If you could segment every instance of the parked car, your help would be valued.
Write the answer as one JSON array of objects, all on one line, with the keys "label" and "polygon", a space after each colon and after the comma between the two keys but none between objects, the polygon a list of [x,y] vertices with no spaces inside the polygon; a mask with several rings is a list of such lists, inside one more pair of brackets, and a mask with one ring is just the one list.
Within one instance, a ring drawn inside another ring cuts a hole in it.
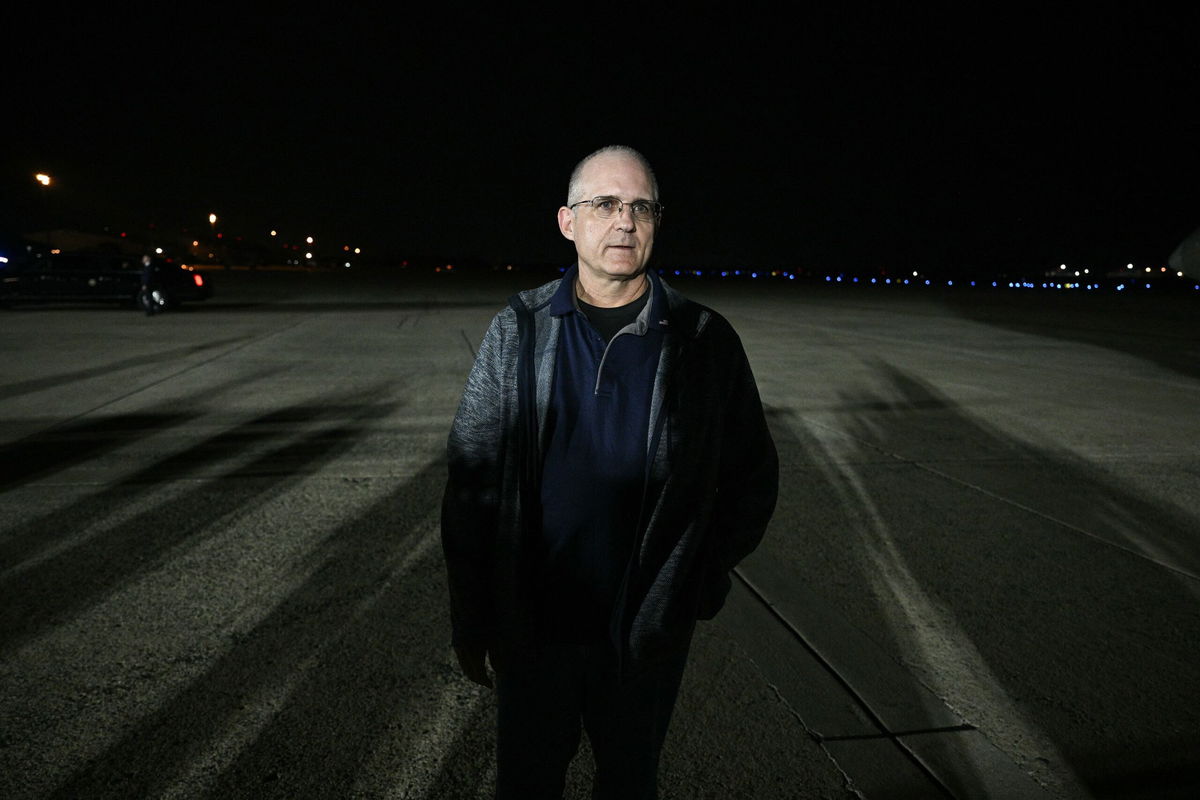
[{"label": "parked car", "polygon": [[[142,285],[142,261],[140,257],[108,254],[72,253],[39,258],[30,258],[0,263],[0,303],[105,301],[137,305]],[[186,302],[206,300],[213,295],[213,289],[207,276],[167,259],[155,258],[152,263],[157,270],[161,304],[170,307]]]}]

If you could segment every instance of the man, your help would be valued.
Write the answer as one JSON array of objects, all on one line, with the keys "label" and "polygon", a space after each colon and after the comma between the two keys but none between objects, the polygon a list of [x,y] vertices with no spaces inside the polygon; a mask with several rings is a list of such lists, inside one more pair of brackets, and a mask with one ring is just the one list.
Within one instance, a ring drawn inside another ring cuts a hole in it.
[{"label": "man", "polygon": [[141,286],[138,298],[147,316],[152,316],[163,310],[161,287],[161,280],[158,266],[149,255],[145,254],[142,259]]},{"label": "man", "polygon": [[679,295],[647,267],[662,214],[655,177],[644,157],[630,148],[611,145],[584,158],[570,177],[567,204],[558,210],[559,230],[575,247],[577,261],[560,279],[513,296],[489,326],[468,379],[448,442],[449,478],[443,503],[442,538],[448,571],[455,652],[466,677],[491,688],[490,661],[497,691],[497,798],[561,798],[567,769],[586,728],[596,763],[593,798],[655,798],[658,761],[696,621],[716,615],[730,586],[729,571],[758,545],[775,505],[778,478],[777,456],[740,338],[720,315]]}]

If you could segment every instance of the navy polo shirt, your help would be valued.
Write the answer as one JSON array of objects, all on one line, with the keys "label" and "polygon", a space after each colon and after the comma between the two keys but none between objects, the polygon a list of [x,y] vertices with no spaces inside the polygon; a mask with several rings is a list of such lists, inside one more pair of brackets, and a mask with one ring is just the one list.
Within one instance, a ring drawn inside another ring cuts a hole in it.
[{"label": "navy polo shirt", "polygon": [[[562,321],[548,411],[541,497],[543,507],[540,564],[540,632],[543,640],[559,642],[593,642],[607,638],[612,610],[635,542],[645,482],[650,404],[666,322],[664,292],[656,277],[648,274],[651,288],[634,304],[643,306],[635,318],[607,341],[581,308],[574,294],[576,267],[569,269],[551,302],[549,311]],[[619,311],[604,309],[605,316]]]}]

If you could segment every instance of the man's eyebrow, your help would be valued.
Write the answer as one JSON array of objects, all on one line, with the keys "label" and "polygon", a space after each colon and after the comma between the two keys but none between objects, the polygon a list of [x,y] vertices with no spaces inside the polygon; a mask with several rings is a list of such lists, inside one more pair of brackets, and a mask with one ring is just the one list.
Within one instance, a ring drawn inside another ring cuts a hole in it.
[{"label": "man's eyebrow", "polygon": [[623,203],[654,202],[648,198],[638,197],[628,201],[622,200],[618,195],[612,194],[598,194],[600,195],[595,195],[590,199],[603,198],[605,199],[610,198],[619,200]]}]

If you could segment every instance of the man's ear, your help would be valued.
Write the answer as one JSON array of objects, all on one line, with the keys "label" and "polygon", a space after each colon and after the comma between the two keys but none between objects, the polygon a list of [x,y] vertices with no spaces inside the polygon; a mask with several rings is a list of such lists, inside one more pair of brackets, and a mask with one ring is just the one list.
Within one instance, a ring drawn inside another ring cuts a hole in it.
[{"label": "man's ear", "polygon": [[574,241],[574,226],[575,216],[572,210],[563,205],[558,211],[557,219],[560,232],[566,239]]}]

